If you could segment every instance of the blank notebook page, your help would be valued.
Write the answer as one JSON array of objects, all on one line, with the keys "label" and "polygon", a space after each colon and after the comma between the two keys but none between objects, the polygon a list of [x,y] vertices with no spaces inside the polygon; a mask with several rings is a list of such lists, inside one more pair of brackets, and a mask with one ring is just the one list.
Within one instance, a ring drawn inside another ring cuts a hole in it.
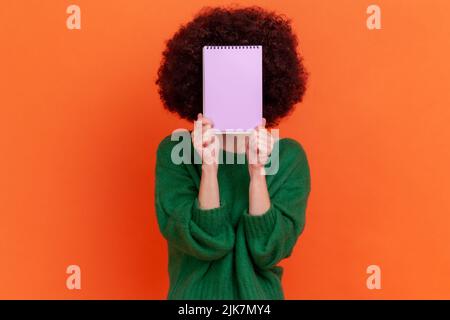
[{"label": "blank notebook page", "polygon": [[203,110],[204,116],[212,120],[214,124],[214,128],[222,132],[245,131],[251,130],[256,126],[261,123],[262,115],[262,46],[205,46],[203,49]]}]

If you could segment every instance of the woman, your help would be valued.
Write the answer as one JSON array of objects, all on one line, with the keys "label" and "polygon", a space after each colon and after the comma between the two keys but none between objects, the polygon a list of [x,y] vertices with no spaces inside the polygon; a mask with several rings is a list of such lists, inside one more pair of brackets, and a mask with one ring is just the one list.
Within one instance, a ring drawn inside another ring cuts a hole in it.
[{"label": "woman", "polygon": [[[158,146],[156,172],[156,207],[159,226],[168,243],[170,288],[167,299],[285,299],[281,283],[283,269],[276,265],[283,259],[289,257],[304,227],[306,205],[310,190],[310,175],[306,156],[300,144],[294,140],[285,138],[276,141],[265,129],[266,125],[272,128],[284,117],[292,111],[295,104],[301,101],[306,87],[307,74],[297,50],[297,37],[293,34],[289,20],[284,17],[257,7],[245,8],[211,8],[203,10],[189,23],[181,27],[167,44],[158,74],[159,93],[166,108],[184,118],[193,121],[197,120],[196,129],[192,133],[192,160],[197,154],[203,162],[196,165],[193,160],[188,163],[175,164],[171,157],[172,149],[178,143],[167,136]],[[263,109],[264,121],[244,144],[231,144],[211,133],[214,123],[202,117],[202,46],[211,45],[263,45]],[[275,175],[266,175],[264,170],[274,149],[279,153],[279,168]],[[238,155],[247,154],[244,163],[218,163],[218,156],[221,152]],[[251,154],[257,154],[256,161],[249,161]]]}]

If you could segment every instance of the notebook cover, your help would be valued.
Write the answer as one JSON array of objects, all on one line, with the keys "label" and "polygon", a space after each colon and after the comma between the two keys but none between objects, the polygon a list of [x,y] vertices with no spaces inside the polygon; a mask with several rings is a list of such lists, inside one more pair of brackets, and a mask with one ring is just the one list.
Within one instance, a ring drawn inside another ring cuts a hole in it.
[{"label": "notebook cover", "polygon": [[262,46],[205,46],[203,49],[203,110],[204,116],[212,120],[214,124],[214,128],[221,132],[244,132],[252,129],[261,123],[262,117]]}]

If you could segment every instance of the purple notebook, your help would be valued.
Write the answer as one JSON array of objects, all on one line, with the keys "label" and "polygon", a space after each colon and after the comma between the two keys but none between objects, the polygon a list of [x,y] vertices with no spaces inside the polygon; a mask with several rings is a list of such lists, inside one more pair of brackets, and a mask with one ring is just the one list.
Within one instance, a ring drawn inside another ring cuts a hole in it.
[{"label": "purple notebook", "polygon": [[236,133],[248,131],[261,123],[262,117],[262,46],[205,46],[203,49],[203,112],[204,116],[212,120],[214,124],[214,128],[223,133]]}]

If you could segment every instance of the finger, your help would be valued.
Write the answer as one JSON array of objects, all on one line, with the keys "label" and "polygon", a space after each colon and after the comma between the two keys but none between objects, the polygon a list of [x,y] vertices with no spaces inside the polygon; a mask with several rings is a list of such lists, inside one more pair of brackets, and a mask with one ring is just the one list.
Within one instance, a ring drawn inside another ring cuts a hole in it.
[{"label": "finger", "polygon": [[208,130],[204,131],[203,136],[203,140],[209,144],[212,140],[213,142],[213,137],[214,139],[216,138],[216,134],[214,130],[210,128]]},{"label": "finger", "polygon": [[197,121],[201,121],[200,122],[203,126],[208,125],[213,126],[213,121],[208,118],[204,117],[202,113],[199,113],[197,117]]},{"label": "finger", "polygon": [[266,123],[266,119],[264,118],[262,118],[261,123],[256,126],[255,129],[256,130],[258,131],[259,130],[263,128],[265,128]]},{"label": "finger", "polygon": [[218,147],[219,147],[215,136],[214,136],[211,143],[204,147],[203,148],[203,155],[208,158],[216,158],[218,154]]},{"label": "finger", "polygon": [[211,126],[211,125],[207,124],[209,125],[204,126],[203,129],[202,134],[204,137],[207,136],[215,135],[215,131]]},{"label": "finger", "polygon": [[211,143],[212,145],[215,139],[215,135],[206,135],[208,136],[204,136],[203,141],[203,147],[207,147],[211,145]]},{"label": "finger", "polygon": [[203,124],[202,128],[203,134],[208,131],[210,131],[212,127],[211,124]]},{"label": "finger", "polygon": [[260,148],[267,148],[268,146],[268,144],[266,140],[258,139],[257,144],[259,149]]},{"label": "finger", "polygon": [[249,138],[249,147],[248,145],[249,151],[256,153],[258,149],[258,143],[256,135],[251,135]]},{"label": "finger", "polygon": [[194,120],[194,131],[197,131],[202,129],[202,115],[203,114],[199,113],[196,120]]},{"label": "finger", "polygon": [[213,127],[213,122],[212,120],[208,118],[202,117],[202,124],[205,125],[211,125],[209,126]]},{"label": "finger", "polygon": [[255,143],[257,141],[258,135],[257,131],[256,130],[252,130],[248,138],[250,144]]},{"label": "finger", "polygon": [[212,155],[214,155],[216,150],[217,150],[215,140],[215,138],[212,139],[215,141],[213,141],[209,144],[207,146],[203,147],[203,150],[207,152]]},{"label": "finger", "polygon": [[265,151],[269,153],[272,151],[274,144],[274,140],[272,136],[270,135],[268,135],[266,139],[259,139],[258,142],[258,147],[261,149],[267,150]]},{"label": "finger", "polygon": [[260,127],[257,131],[258,139],[261,140],[266,141],[268,138],[268,130],[264,127]]},{"label": "finger", "polygon": [[193,134],[193,136],[192,137],[194,146],[198,147],[202,146],[202,137],[201,135]]}]

